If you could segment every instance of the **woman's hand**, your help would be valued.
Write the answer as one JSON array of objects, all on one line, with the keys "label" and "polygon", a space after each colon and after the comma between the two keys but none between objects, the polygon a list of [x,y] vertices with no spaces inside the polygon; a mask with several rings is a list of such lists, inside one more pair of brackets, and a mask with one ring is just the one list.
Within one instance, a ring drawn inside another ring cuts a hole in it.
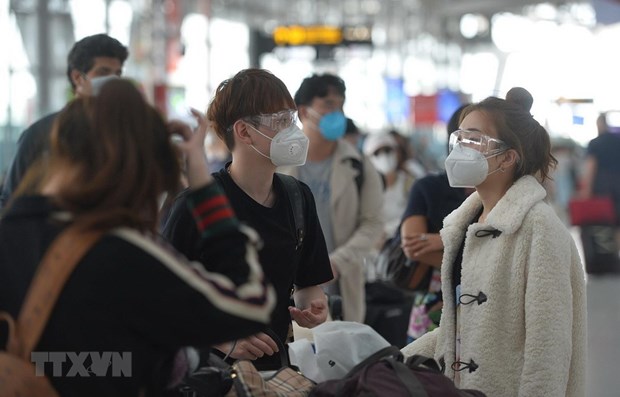
[{"label": "woman's hand", "polygon": [[198,126],[192,131],[189,125],[177,120],[169,121],[168,126],[171,135],[182,138],[179,140],[175,140],[176,145],[181,151],[186,159],[187,164],[186,169],[190,187],[194,189],[205,185],[209,183],[213,180],[208,168],[204,146],[205,139],[207,132],[208,122],[203,114],[195,109],[191,109],[192,115],[198,122]]},{"label": "woman's hand", "polygon": [[246,338],[237,340],[236,342],[227,342],[213,346],[218,350],[232,358],[237,359],[242,359],[255,360],[266,355],[270,356],[279,351],[277,344],[271,337],[264,333],[259,333]]},{"label": "woman's hand", "polygon": [[410,259],[416,259],[418,256],[433,252],[441,252],[443,249],[443,243],[439,234],[437,233],[417,233],[401,237],[402,241],[401,246],[406,256]]}]

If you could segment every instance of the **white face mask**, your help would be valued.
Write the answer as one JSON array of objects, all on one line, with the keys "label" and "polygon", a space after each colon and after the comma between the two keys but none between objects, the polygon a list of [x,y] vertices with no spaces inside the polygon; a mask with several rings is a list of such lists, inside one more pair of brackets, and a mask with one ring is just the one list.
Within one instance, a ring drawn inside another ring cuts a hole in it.
[{"label": "white face mask", "polygon": [[300,166],[305,164],[307,155],[309,142],[308,138],[304,135],[303,131],[293,124],[277,133],[273,138],[269,138],[253,126],[251,124],[247,124],[255,131],[271,141],[269,157],[262,153],[252,144],[251,147],[262,156],[270,159],[275,166]]},{"label": "white face mask", "polygon": [[93,96],[97,96],[100,92],[102,88],[108,81],[120,78],[116,75],[112,74],[113,75],[110,75],[94,77],[90,79],[91,89],[91,95]]},{"label": "white face mask", "polygon": [[373,165],[379,173],[385,175],[389,174],[395,170],[397,166],[397,156],[393,153],[381,153],[381,154],[370,156],[370,159]]},{"label": "white face mask", "polygon": [[445,160],[445,167],[450,186],[454,187],[473,188],[479,185],[486,180],[487,176],[492,174],[500,170],[500,168],[488,173],[488,159],[496,156],[502,153],[497,153],[491,156],[485,158],[483,154],[472,148],[456,145]]}]

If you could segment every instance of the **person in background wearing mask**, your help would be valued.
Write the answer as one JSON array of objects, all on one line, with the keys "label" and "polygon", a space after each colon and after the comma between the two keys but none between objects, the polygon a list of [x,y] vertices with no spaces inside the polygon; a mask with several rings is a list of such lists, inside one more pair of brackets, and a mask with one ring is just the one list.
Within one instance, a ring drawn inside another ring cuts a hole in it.
[{"label": "person in background wearing mask", "polygon": [[406,171],[414,177],[414,178],[419,179],[427,174],[427,168],[419,160],[415,149],[411,141],[397,130],[395,129],[390,129],[388,133],[397,143],[397,150],[396,150],[398,161],[398,168]]},{"label": "person in background wearing mask", "polygon": [[[297,231],[294,223],[293,208],[281,179],[275,173],[277,166],[296,166],[305,164],[309,140],[297,126],[295,103],[283,82],[270,72],[260,69],[245,69],[220,84],[209,106],[207,116],[219,138],[223,140],[232,154],[232,161],[213,176],[223,188],[238,218],[259,233],[263,246],[259,253],[259,260],[267,277],[276,288],[277,304],[270,326],[283,342],[288,341],[292,318],[302,327],[311,328],[324,322],[328,312],[326,296],[320,285],[333,279],[328,255],[311,190],[297,180],[304,205],[305,236],[301,247],[297,246]],[[200,245],[200,236],[186,204],[186,191],[175,200],[167,220],[163,221],[162,233],[175,248],[192,260],[206,261],[202,253],[207,249]],[[266,333],[259,333],[248,338],[214,346],[218,351],[235,359],[251,359],[259,370],[272,370],[282,367],[276,344]],[[290,306],[292,289],[295,306]]]},{"label": "person in background wearing mask", "polygon": [[405,355],[419,354],[436,359],[457,387],[479,390],[489,396],[584,396],[586,367],[586,312],[585,273],[572,236],[545,199],[546,193],[542,185],[557,162],[552,156],[549,133],[529,114],[533,99],[527,90],[516,86],[507,93],[506,100],[490,97],[465,109],[461,117],[459,129],[450,135],[450,152],[444,164],[451,187],[475,187],[476,191],[444,220],[441,235],[444,246],[441,281],[444,301],[440,326],[402,349]]},{"label": "person in background wearing mask", "polygon": [[381,217],[382,185],[381,178],[370,162],[355,148],[342,138],[346,128],[346,118],[343,113],[346,86],[343,80],[330,74],[312,76],[304,79],[294,97],[305,134],[309,139],[308,161],[302,166],[284,171],[296,176],[310,187],[317,203],[317,210],[328,250],[333,273],[338,282],[326,286],[328,294],[341,294],[344,320],[363,322],[365,317],[365,295],[364,288],[366,277],[363,259],[368,256],[382,234],[383,224]]},{"label": "person in background wearing mask", "polygon": [[406,207],[408,194],[415,178],[405,170],[398,168],[398,144],[394,138],[388,134],[374,134],[368,136],[364,143],[363,152],[371,161],[376,170],[381,174],[384,184],[384,192],[382,212],[384,223],[384,238],[388,238],[394,235],[400,223],[404,211]]},{"label": "person in background wearing mask", "polygon": [[[86,37],[75,43],[68,55],[67,64],[67,76],[76,97],[83,97],[93,95],[102,85],[106,76],[121,76],[123,65],[128,56],[128,49],[117,40],[105,34],[97,34]],[[23,178],[28,168],[35,162],[44,157],[49,150],[49,138],[52,126],[59,112],[55,112],[36,121],[21,134],[18,141],[17,151],[6,177],[0,196],[0,208],[4,207]]]},{"label": "person in background wearing mask", "polygon": [[[446,172],[431,174],[416,180],[410,192],[400,227],[400,237],[403,250],[408,259],[417,261],[426,266],[431,273],[428,287],[415,292],[413,305],[411,310],[407,334],[409,343],[439,326],[441,311],[443,304],[441,289],[441,265],[444,246],[439,232],[442,227],[444,218],[461,205],[468,195],[474,192],[473,188],[450,187]],[[452,115],[447,125],[447,140],[454,131],[458,130],[461,112],[469,105],[467,104],[459,107]]]}]

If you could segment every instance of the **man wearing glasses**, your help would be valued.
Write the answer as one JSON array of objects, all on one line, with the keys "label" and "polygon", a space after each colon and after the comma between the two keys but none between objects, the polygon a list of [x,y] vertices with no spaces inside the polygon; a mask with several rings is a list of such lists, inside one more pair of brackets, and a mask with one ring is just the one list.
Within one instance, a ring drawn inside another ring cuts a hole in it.
[{"label": "man wearing glasses", "polygon": [[[308,186],[289,177],[276,174],[276,166],[299,166],[307,160],[308,140],[296,124],[296,109],[294,101],[282,81],[268,71],[257,69],[245,69],[221,83],[209,107],[207,116],[219,138],[223,139],[232,154],[232,162],[213,175],[223,188],[238,218],[257,232],[262,242],[259,259],[265,274],[276,290],[277,304],[270,326],[281,341],[288,341],[292,318],[302,327],[311,328],[324,322],[327,317],[327,299],[320,285],[333,279],[325,243],[317,215],[313,196]],[[177,197],[163,226],[162,234],[181,252],[191,259],[206,263],[195,224],[185,202],[185,193]],[[221,354],[234,359],[251,359],[259,370],[274,370],[281,366],[277,345],[271,337],[264,332],[242,340],[227,342],[214,346]],[[293,206],[298,199],[302,205],[304,226],[300,237]],[[291,197],[283,179],[296,184],[297,200]],[[294,305],[289,302],[292,296]]]}]

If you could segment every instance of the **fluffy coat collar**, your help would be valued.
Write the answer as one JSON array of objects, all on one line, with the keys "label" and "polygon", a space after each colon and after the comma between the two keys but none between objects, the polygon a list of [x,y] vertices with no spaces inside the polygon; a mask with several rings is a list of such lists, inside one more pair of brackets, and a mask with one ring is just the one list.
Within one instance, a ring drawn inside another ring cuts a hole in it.
[{"label": "fluffy coat collar", "polygon": [[[524,176],[514,183],[491,211],[485,220],[487,225],[506,234],[512,234],[516,232],[523,222],[524,218],[533,206],[537,203],[543,200],[546,196],[546,191],[536,179],[532,176]],[[474,192],[465,200],[463,204],[444,219],[444,227],[449,228],[455,227],[464,231],[481,209],[482,203],[478,193]]]}]

